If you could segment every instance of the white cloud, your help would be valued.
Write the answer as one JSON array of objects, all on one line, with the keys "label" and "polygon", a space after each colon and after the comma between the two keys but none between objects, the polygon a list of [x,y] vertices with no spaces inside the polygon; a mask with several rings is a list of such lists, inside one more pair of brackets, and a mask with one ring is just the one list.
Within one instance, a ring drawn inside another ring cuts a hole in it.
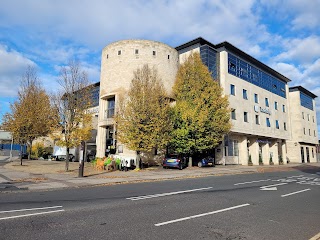
[{"label": "white cloud", "polygon": [[32,66],[36,64],[27,58],[26,58],[20,53],[13,51],[9,50],[6,46],[0,44],[0,63],[1,61],[0,68],[0,97],[9,97],[16,96],[18,88],[22,75],[25,71],[28,65]]},{"label": "white cloud", "polygon": [[258,2],[262,5],[262,9],[270,14],[276,20],[287,20],[287,25],[293,29],[291,30],[299,30],[304,29],[311,30],[318,29],[320,22],[320,14],[319,16],[320,8],[320,0],[313,0],[309,1],[301,0],[292,0],[288,1],[280,0],[261,0]]},{"label": "white cloud", "polygon": [[286,39],[283,43],[286,51],[283,52],[276,56],[276,60],[286,60],[290,62],[294,61],[303,64],[309,64],[316,60],[320,55],[320,37],[318,36],[311,36],[301,39],[296,38],[294,39]]}]

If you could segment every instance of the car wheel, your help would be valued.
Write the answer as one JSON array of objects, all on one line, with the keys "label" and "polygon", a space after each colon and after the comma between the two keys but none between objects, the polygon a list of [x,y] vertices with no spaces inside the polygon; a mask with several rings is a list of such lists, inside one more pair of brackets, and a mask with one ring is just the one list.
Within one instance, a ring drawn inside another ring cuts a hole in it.
[{"label": "car wheel", "polygon": [[203,165],[201,161],[199,163],[198,161],[198,166],[199,168],[203,167]]}]

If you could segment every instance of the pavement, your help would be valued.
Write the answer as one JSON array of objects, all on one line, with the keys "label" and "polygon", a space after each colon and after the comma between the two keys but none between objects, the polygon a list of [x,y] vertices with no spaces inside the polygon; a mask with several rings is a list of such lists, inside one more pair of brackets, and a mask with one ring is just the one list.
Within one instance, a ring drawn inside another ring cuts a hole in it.
[{"label": "pavement", "polygon": [[[94,186],[101,185],[107,185],[122,184],[138,182],[160,181],[177,179],[194,178],[213,176],[268,172],[290,171],[299,170],[307,172],[308,168],[319,168],[320,173],[320,163],[296,164],[291,164],[267,166],[253,166],[231,165],[224,166],[220,165],[213,167],[206,167],[202,168],[194,167],[189,167],[182,170],[172,169],[164,169],[161,167],[155,167],[143,169],[139,171],[131,170],[126,172],[122,171],[115,171],[111,172],[101,171],[97,171],[93,174],[88,175],[84,177],[77,177],[77,172],[75,169],[71,175],[62,171],[58,172],[48,173],[22,171],[18,168],[19,164],[19,159],[12,159],[10,165],[10,159],[7,157],[0,156],[0,192],[13,191],[20,191],[24,190],[31,191],[38,191],[59,189],[66,188],[73,188]],[[38,165],[46,163],[48,166],[48,161],[38,160],[31,160]],[[28,163],[26,160],[24,164]]]}]

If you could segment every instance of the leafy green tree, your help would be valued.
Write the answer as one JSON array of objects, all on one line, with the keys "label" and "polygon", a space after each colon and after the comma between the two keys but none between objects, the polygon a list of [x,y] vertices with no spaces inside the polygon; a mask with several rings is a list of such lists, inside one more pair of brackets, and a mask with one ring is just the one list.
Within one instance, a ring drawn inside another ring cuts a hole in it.
[{"label": "leafy green tree", "polygon": [[204,152],[212,149],[218,145],[222,140],[224,135],[229,132],[231,127],[230,118],[230,112],[228,106],[228,98],[222,94],[222,89],[217,81],[213,79],[208,69],[202,62],[199,53],[192,53],[184,63],[180,67],[178,71],[173,89],[174,98],[177,102],[173,109],[174,113],[174,128],[172,134],[172,139],[170,142],[170,148],[175,150],[176,152],[191,155],[198,152]]},{"label": "leafy green tree", "polygon": [[66,160],[65,171],[69,171],[69,162],[70,148],[76,147],[80,145],[82,141],[85,141],[91,138],[92,122],[92,115],[87,111],[91,106],[91,89],[86,72],[81,69],[79,63],[71,61],[68,66],[62,67],[60,73],[60,77],[57,81],[61,88],[52,98],[57,115],[55,131],[52,133],[52,137],[55,141],[56,145],[63,147],[66,147]]},{"label": "leafy green tree", "polygon": [[126,144],[129,149],[139,152],[150,152],[153,148],[164,149],[168,142],[170,137],[169,135],[172,126],[170,118],[170,100],[167,95],[161,80],[155,68],[151,69],[148,65],[144,65],[142,68],[138,68],[134,73],[134,78],[132,79],[130,88],[127,93],[125,99],[124,95],[120,97],[118,110],[115,119],[117,126],[117,137],[120,142]]},{"label": "leafy green tree", "polygon": [[[12,133],[14,140],[20,144],[27,144],[29,152],[28,159],[30,159],[33,141],[37,138],[43,136],[47,136],[52,130],[52,126],[54,125],[55,113],[54,109],[50,103],[50,99],[46,92],[42,87],[36,71],[34,68],[29,66],[23,76],[20,84],[20,88],[18,92],[18,98],[11,106],[11,113],[4,114],[3,121],[3,127]],[[21,166],[22,164],[22,157],[21,159]]]}]

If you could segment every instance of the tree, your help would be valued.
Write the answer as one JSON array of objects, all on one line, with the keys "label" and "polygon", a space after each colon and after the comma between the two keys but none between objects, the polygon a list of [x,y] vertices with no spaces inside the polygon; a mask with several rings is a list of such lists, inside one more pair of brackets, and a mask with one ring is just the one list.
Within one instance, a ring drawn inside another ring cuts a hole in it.
[{"label": "tree", "polygon": [[83,142],[91,138],[92,122],[92,115],[87,111],[91,106],[91,90],[86,72],[81,69],[79,63],[71,61],[68,66],[62,67],[60,73],[60,77],[57,81],[61,88],[52,98],[58,117],[56,121],[57,124],[52,136],[56,141],[56,145],[63,147],[66,147],[66,158],[65,171],[69,171],[69,158],[70,148],[77,147]]},{"label": "tree", "polygon": [[217,82],[212,77],[207,67],[202,62],[199,53],[192,53],[184,63],[180,67],[177,74],[175,83],[173,87],[173,92],[176,103],[175,107],[173,108],[174,124],[172,135],[172,139],[170,142],[170,148],[174,149],[177,153],[181,153],[191,155],[198,152],[201,153],[213,149],[222,141],[223,137],[231,128],[227,97],[222,95],[222,89]]},{"label": "tree", "polygon": [[167,95],[161,80],[155,68],[151,69],[148,65],[144,65],[142,68],[138,68],[134,73],[130,88],[127,94],[127,98],[120,97],[118,111],[115,117],[115,119],[117,126],[117,137],[119,141],[127,145],[129,149],[139,152],[150,152],[153,148],[162,149],[168,144],[172,124],[170,120],[170,100]]},{"label": "tree", "polygon": [[[11,106],[11,113],[4,114],[3,123],[4,129],[11,132],[15,141],[22,145],[27,143],[29,152],[28,159],[30,159],[33,141],[37,138],[42,136],[46,136],[51,132],[55,117],[55,112],[50,102],[50,99],[46,92],[42,87],[36,71],[34,68],[29,66],[23,76],[20,84],[20,88],[18,92],[18,98]],[[22,166],[22,153],[20,156]]]}]

